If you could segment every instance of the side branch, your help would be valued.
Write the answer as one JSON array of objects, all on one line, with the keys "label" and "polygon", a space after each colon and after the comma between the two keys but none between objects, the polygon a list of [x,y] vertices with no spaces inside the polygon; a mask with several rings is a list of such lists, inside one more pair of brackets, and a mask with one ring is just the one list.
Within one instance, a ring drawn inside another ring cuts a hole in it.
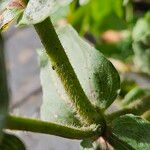
[{"label": "side branch", "polygon": [[95,125],[93,129],[92,127],[86,128],[79,128],[69,127],[61,125],[59,125],[55,123],[47,122],[39,120],[34,119],[24,118],[12,116],[8,116],[6,125],[6,129],[17,130],[33,132],[40,133],[49,134],[66,138],[73,139],[77,139],[94,138],[98,137],[99,134],[101,134],[100,130],[101,129],[97,127]]},{"label": "side branch", "polygon": [[127,114],[141,115],[145,112],[149,110],[150,110],[150,98],[149,96],[147,97],[142,100],[138,101],[127,107],[117,111],[110,114],[107,114],[106,117],[108,121],[111,121],[120,116]]}]

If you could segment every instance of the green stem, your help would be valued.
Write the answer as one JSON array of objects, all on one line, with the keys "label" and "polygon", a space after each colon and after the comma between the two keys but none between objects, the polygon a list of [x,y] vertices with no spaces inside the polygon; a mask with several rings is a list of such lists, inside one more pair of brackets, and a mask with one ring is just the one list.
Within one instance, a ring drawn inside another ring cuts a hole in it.
[{"label": "green stem", "polygon": [[35,28],[40,38],[42,43],[44,46],[49,57],[53,67],[57,73],[60,78],[65,89],[74,107],[76,108],[77,112],[80,116],[83,122],[89,124],[94,124],[94,123],[98,124],[102,122],[102,116],[98,114],[96,110],[87,97],[84,92],[81,86],[73,69],[65,52],[63,47],[60,42],[57,34],[50,19],[48,17],[47,19],[40,23],[35,25]]},{"label": "green stem", "polygon": [[149,99],[150,97],[146,97],[145,99],[138,101],[134,103],[130,106],[117,111],[110,114],[108,114],[106,115],[106,119],[109,121],[111,121],[120,116],[127,114],[142,115],[142,114],[150,109],[150,103]]},{"label": "green stem", "polygon": [[0,36],[0,137],[1,135],[1,130],[5,125],[5,120],[7,115],[8,107],[9,99],[9,95],[7,83],[7,73],[5,64],[5,60],[4,49],[3,41],[1,35]]},{"label": "green stem", "polygon": [[145,112],[142,116],[143,118],[149,121],[150,121],[150,108],[149,110]]},{"label": "green stem", "polygon": [[69,127],[48,122],[33,119],[17,117],[13,116],[8,116],[6,125],[6,129],[16,130],[20,130],[39,133],[49,134],[66,138],[73,139],[77,139],[94,138],[98,137],[99,134],[101,134],[98,127],[95,126],[94,128],[79,128]]}]

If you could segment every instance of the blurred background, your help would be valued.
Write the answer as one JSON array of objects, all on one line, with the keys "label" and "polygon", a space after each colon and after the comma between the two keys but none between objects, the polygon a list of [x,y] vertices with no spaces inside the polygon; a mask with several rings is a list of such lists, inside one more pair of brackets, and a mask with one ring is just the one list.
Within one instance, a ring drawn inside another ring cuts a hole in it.
[{"label": "blurred background", "polygon": [[[124,96],[130,91],[136,87],[145,88],[150,88],[150,0],[78,0],[74,0],[70,5],[61,9],[51,17],[55,26],[60,26],[70,22],[79,34],[100,51],[113,63],[120,74],[121,78],[121,91],[118,98],[118,102],[123,100]],[[11,96],[10,109],[11,113],[18,115],[36,118],[40,118],[40,107],[42,103],[42,91],[39,76],[39,72],[40,72],[37,58],[36,49],[41,47],[41,44],[33,28],[32,27],[16,28],[14,24],[8,31],[3,34],[6,56],[6,63],[8,70],[8,77]],[[23,132],[15,132],[24,142],[28,150],[79,150],[79,141],[73,141],[49,135],[35,134]],[[108,111],[113,111],[120,108],[117,104],[114,104],[112,108]]]}]

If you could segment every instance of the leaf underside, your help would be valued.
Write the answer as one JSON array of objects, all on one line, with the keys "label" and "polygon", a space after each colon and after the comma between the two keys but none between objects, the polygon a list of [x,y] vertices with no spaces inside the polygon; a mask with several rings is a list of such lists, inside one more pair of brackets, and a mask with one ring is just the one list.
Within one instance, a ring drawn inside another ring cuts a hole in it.
[{"label": "leaf underside", "polygon": [[[102,109],[106,109],[114,100],[120,87],[120,81],[119,76],[117,72],[111,63],[98,51],[81,39],[71,26],[67,25],[66,27],[61,28],[57,30],[58,35],[61,42],[67,55],[80,82],[84,91],[93,104],[98,107]],[[76,124],[77,120],[76,112],[73,108],[61,82],[55,70],[52,66],[45,51],[39,50],[38,54],[39,53],[41,65],[41,79],[43,90],[43,104],[41,109],[41,113],[42,119],[52,121],[58,121],[59,123],[68,124],[68,123],[72,125]]]},{"label": "leaf underside", "polygon": [[63,7],[67,5],[73,1],[71,0],[30,0],[28,3],[28,4],[25,10],[21,21],[20,20],[20,24],[35,24],[41,22],[45,19],[51,15],[55,12],[62,7]]}]

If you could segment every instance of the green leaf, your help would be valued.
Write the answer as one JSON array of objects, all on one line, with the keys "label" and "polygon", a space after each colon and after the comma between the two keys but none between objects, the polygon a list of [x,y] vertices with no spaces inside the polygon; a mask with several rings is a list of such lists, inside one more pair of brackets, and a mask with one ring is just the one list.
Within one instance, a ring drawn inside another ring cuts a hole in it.
[{"label": "green leaf", "polygon": [[4,50],[3,43],[1,35],[0,36],[0,139],[1,141],[2,134],[2,130],[5,125],[5,121],[7,114],[8,105],[9,97],[7,84],[6,73],[5,61],[4,54]]},{"label": "green leaf", "polygon": [[19,24],[35,24],[41,22],[58,10],[62,7],[66,6],[67,5],[73,1],[71,0],[30,0],[28,3],[27,7],[24,12],[23,17]]},{"label": "green leaf", "polygon": [[22,144],[22,140],[21,142],[20,139],[15,136],[10,134],[4,133],[4,136],[1,143],[0,144],[0,150],[25,150],[25,147],[23,143]]},{"label": "green leaf", "polygon": [[117,136],[113,134],[108,137],[109,142],[113,147],[115,150],[136,150],[134,149],[129,145],[127,144],[129,143],[124,142],[117,137]]},{"label": "green leaf", "polygon": [[133,27],[133,31],[132,36],[134,41],[139,41],[146,35],[148,34],[146,33],[150,33],[150,20],[149,19],[145,17],[146,18],[142,17],[144,18],[139,19],[136,24],[134,28]]},{"label": "green leaf", "polygon": [[[79,37],[72,27],[68,25],[68,26],[61,28],[57,31],[59,38],[72,65],[82,86],[84,91],[93,104],[103,109],[109,106],[113,102],[117,95],[120,85],[119,75],[113,66],[100,52],[96,50]],[[43,90],[43,103],[42,107],[41,112],[42,119],[61,123],[66,124],[76,124],[77,120],[75,110],[72,109],[69,98],[66,93],[62,84],[56,72],[54,67],[51,65],[47,55],[45,51],[39,51],[40,60],[41,64],[41,79]]]},{"label": "green leaf", "polygon": [[[114,120],[112,124],[112,134],[111,141],[109,136],[109,142],[114,146],[122,147],[122,149],[116,148],[118,150],[149,150],[150,148],[150,122],[143,119],[137,116],[131,115],[124,115]],[[117,137],[116,141],[115,139]],[[115,140],[115,144],[114,141],[114,139]]]},{"label": "green leaf", "polygon": [[21,14],[23,12],[24,4],[20,1],[14,0],[10,0],[12,1],[7,2],[9,1],[4,1],[4,4],[2,0],[2,6],[0,8],[0,31],[6,30],[16,19],[17,21],[17,19]]},{"label": "green leaf", "polygon": [[123,102],[125,106],[126,105],[127,105],[135,101],[143,99],[145,97],[149,96],[150,94],[150,88],[144,88],[136,87],[133,89],[127,94],[126,95]]},{"label": "green leaf", "polygon": [[93,104],[103,109],[107,108],[113,102],[117,95],[120,87],[120,81],[118,73],[111,63],[98,51],[82,39],[79,36],[75,30],[70,26],[65,27],[58,30],[58,34],[61,42],[69,59],[82,86],[84,91]]},{"label": "green leaf", "polygon": [[150,60],[149,62],[150,58],[150,46],[147,46],[140,41],[138,42],[134,42],[133,45],[134,55],[135,53],[134,59],[134,63],[141,71],[146,73],[149,74],[150,74]]}]

